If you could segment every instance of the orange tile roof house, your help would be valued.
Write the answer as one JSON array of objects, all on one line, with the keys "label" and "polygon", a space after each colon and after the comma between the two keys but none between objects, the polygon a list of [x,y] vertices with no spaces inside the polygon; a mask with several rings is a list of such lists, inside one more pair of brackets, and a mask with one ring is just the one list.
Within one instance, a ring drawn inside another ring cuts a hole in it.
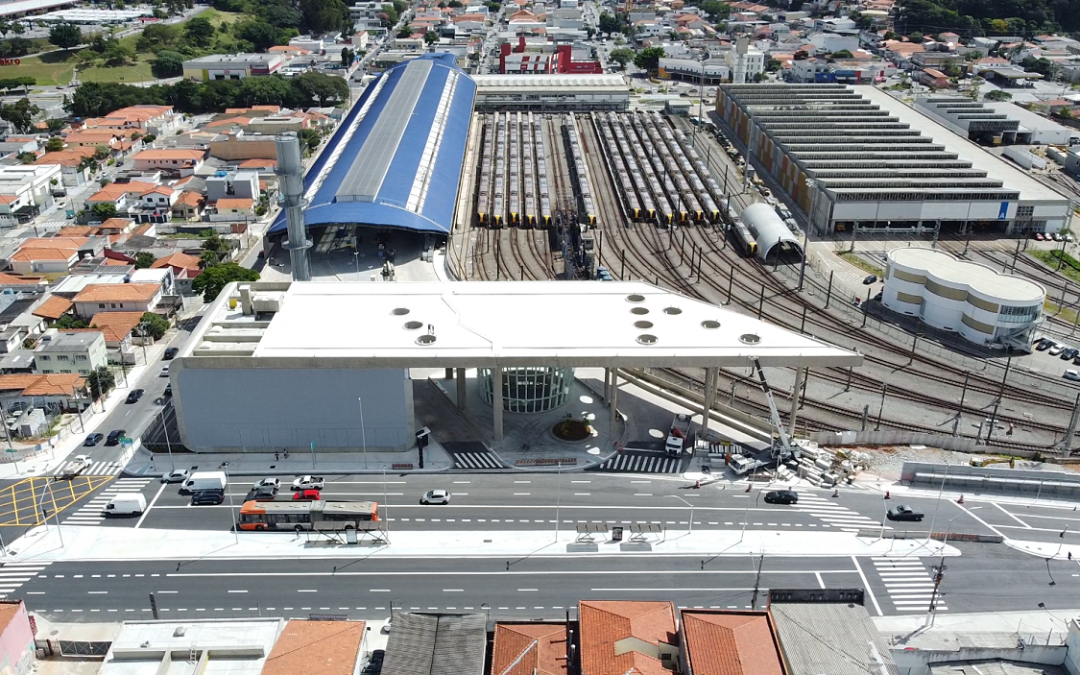
[{"label": "orange tile roof house", "polygon": [[145,171],[163,170],[182,176],[192,175],[202,164],[206,156],[206,152],[202,150],[186,149],[160,149],[154,148],[141,151],[132,157],[136,170]]},{"label": "orange tile roof house", "polygon": [[[130,129],[136,129],[153,133],[159,133],[163,127],[169,127],[173,116],[173,106],[143,105],[138,105],[119,109],[99,118],[93,120],[94,127],[125,130]],[[89,119],[87,126],[91,126]]]},{"label": "orange tile roof house", "polygon": [[581,601],[579,607],[581,675],[623,675],[631,670],[637,675],[669,675],[679,662],[674,604],[669,602],[607,601]]},{"label": "orange tile roof house", "polygon": [[142,312],[101,312],[94,315],[88,322],[89,326],[88,330],[95,330],[102,333],[106,341],[106,345],[111,348],[116,348],[131,335],[132,331],[138,326],[142,318]]},{"label": "orange tile roof house", "polygon": [[51,295],[45,301],[32,311],[32,315],[54,321],[57,320],[69,312],[73,307],[73,303],[68,299],[61,296]]},{"label": "orange tile roof house", "polygon": [[202,271],[200,264],[200,258],[192,255],[186,254],[182,252],[177,252],[168,256],[158,259],[151,265],[151,269],[159,269],[167,267],[172,268],[177,279],[197,277]]},{"label": "orange tile roof house", "polygon": [[114,203],[118,209],[122,209],[133,203],[144,193],[157,187],[155,183],[140,181],[133,181],[126,183],[109,183],[86,200],[88,204],[101,203]]},{"label": "orange tile roof house", "polygon": [[296,675],[300,673],[310,673],[320,675],[351,675],[356,670],[366,623],[362,621],[338,621],[288,620],[263,665],[261,675]]},{"label": "orange tile roof house", "polygon": [[681,615],[681,639],[686,666],[685,675],[789,675],[771,619],[767,612],[703,611],[684,611]]},{"label": "orange tile roof house", "polygon": [[491,672],[497,675],[566,675],[569,644],[567,626],[563,624],[526,623],[522,624],[499,623],[495,628]]},{"label": "orange tile roof house", "polygon": [[77,315],[84,317],[90,317],[104,310],[111,310],[143,312],[153,311],[161,299],[162,289],[160,285],[151,283],[125,283],[123,284],[98,284],[88,285],[74,297]]}]

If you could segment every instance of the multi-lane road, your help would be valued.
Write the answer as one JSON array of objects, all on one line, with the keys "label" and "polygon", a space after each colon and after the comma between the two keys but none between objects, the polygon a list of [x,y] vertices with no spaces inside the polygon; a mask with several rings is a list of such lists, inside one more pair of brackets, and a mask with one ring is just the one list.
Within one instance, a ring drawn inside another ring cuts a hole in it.
[{"label": "multi-lane road", "polygon": [[[637,523],[660,524],[669,538],[692,527],[696,533],[747,530],[808,533],[880,529],[885,507],[904,501],[927,515],[918,527],[958,533],[1001,533],[1013,539],[1044,542],[1048,550],[1073,543],[1074,511],[1045,503],[996,503],[968,498],[963,505],[925,493],[887,500],[870,490],[846,490],[836,499],[828,491],[801,489],[799,506],[771,506],[760,501],[761,490],[723,483],[705,484],[699,489],[680,477],[590,473],[526,474],[508,472],[478,475],[461,473],[391,476],[328,476],[327,500],[377,500],[390,531],[432,532],[431,555],[371,558],[360,548],[355,558],[318,557],[237,560],[180,558],[164,560],[28,562],[0,568],[0,593],[25,599],[30,609],[48,617],[81,620],[148,616],[151,592],[163,617],[338,614],[383,619],[393,607],[423,610],[487,610],[496,618],[557,618],[583,598],[670,599],[686,607],[744,608],[761,602],[769,588],[865,588],[872,615],[925,612],[933,586],[934,557],[887,558],[834,555],[823,546],[799,556],[710,556],[649,553],[605,555],[539,552],[455,558],[437,554],[437,539],[457,531],[552,531],[558,526],[564,533],[585,522],[627,526]],[[1080,564],[1066,560],[1046,561],[1000,544],[957,543],[962,556],[946,558],[941,611],[957,612],[1074,606],[1080,603]],[[116,480],[85,499],[88,505],[102,490],[142,492],[151,506],[142,518],[107,520],[91,517],[92,508],[63,513],[61,521],[94,527],[167,529],[189,538],[192,530],[225,532],[236,518],[229,506],[190,507],[174,485],[129,478]],[[419,497],[433,487],[452,491],[451,506],[422,506]],[[229,487],[237,505],[250,484],[245,480]],[[293,533],[264,533],[267,538],[294,537]]]}]

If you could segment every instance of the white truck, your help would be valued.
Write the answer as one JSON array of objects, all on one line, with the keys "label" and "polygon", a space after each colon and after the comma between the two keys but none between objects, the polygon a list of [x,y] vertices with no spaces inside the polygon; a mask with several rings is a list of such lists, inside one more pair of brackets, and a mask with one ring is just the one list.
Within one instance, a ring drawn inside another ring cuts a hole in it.
[{"label": "white truck", "polygon": [[226,474],[222,471],[209,471],[205,472],[193,472],[188,479],[183,482],[179,492],[183,493],[191,493],[204,490],[225,490],[228,483]]},{"label": "white truck", "polygon": [[140,515],[146,510],[147,504],[144,495],[136,493],[134,494],[121,494],[114,497],[107,503],[102,512],[105,516],[128,515]]},{"label": "white truck", "polygon": [[689,432],[691,424],[691,415],[687,414],[677,414],[674,419],[666,439],[665,446],[666,453],[672,457],[677,457],[681,456],[685,449],[686,443],[689,439]]},{"label": "white truck", "polygon": [[323,477],[308,475],[304,475],[295,479],[292,483],[292,491],[298,491],[312,489],[319,490],[323,489],[325,481]]},{"label": "white truck", "polygon": [[72,480],[86,470],[92,464],[90,456],[86,455],[78,455],[73,459],[66,462],[59,467],[53,475],[58,480]]},{"label": "white truck", "polygon": [[765,462],[748,458],[738,454],[730,456],[728,465],[736,475],[742,476],[752,472],[759,468],[766,466]]}]

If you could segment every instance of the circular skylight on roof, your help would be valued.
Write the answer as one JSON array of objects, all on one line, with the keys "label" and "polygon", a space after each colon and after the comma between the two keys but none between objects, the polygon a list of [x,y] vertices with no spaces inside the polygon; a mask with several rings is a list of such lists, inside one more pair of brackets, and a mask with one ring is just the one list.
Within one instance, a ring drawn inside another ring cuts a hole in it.
[{"label": "circular skylight on roof", "polygon": [[395,316],[403,316],[409,314],[411,310],[407,308],[400,307],[392,310],[391,314]]},{"label": "circular skylight on roof", "polygon": [[713,320],[706,320],[701,322],[701,326],[706,329],[717,329],[721,326],[720,322]]},{"label": "circular skylight on roof", "polygon": [[423,323],[418,321],[408,321],[403,324],[403,328],[407,330],[415,330],[419,329],[423,327]]},{"label": "circular skylight on roof", "polygon": [[638,294],[629,294],[626,299],[629,302],[633,303],[637,303],[644,302],[645,296]]},{"label": "circular skylight on roof", "polygon": [[740,335],[739,340],[743,343],[749,345],[756,345],[760,343],[761,339],[759,335],[751,333]]},{"label": "circular skylight on roof", "polygon": [[650,321],[642,320],[643,321],[638,321],[634,323],[634,327],[641,329],[647,329],[652,328],[654,324]]},{"label": "circular skylight on roof", "polygon": [[637,342],[643,345],[654,345],[658,340],[656,336],[649,334],[642,334],[637,337]]},{"label": "circular skylight on roof", "polygon": [[649,309],[644,307],[635,307],[631,309],[631,313],[637,315],[645,315],[649,313]]},{"label": "circular skylight on roof", "polygon": [[436,341],[436,336],[432,334],[427,334],[417,337],[416,343],[421,346],[428,346],[434,344]]},{"label": "circular skylight on roof", "polygon": [[681,308],[670,306],[663,309],[664,313],[670,315],[678,315],[682,313]]}]

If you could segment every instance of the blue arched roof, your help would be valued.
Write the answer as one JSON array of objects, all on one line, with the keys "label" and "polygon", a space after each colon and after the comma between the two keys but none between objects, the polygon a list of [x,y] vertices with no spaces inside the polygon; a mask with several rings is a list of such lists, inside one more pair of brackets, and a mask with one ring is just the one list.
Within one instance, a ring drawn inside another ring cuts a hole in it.
[{"label": "blue arched roof", "polygon": [[[363,224],[446,234],[451,230],[475,92],[474,80],[454,65],[453,54],[428,54],[389,69],[369,85],[304,178],[305,195],[310,202],[303,212],[308,228],[333,224]],[[283,232],[286,228],[284,212],[280,213],[268,232]]]}]

